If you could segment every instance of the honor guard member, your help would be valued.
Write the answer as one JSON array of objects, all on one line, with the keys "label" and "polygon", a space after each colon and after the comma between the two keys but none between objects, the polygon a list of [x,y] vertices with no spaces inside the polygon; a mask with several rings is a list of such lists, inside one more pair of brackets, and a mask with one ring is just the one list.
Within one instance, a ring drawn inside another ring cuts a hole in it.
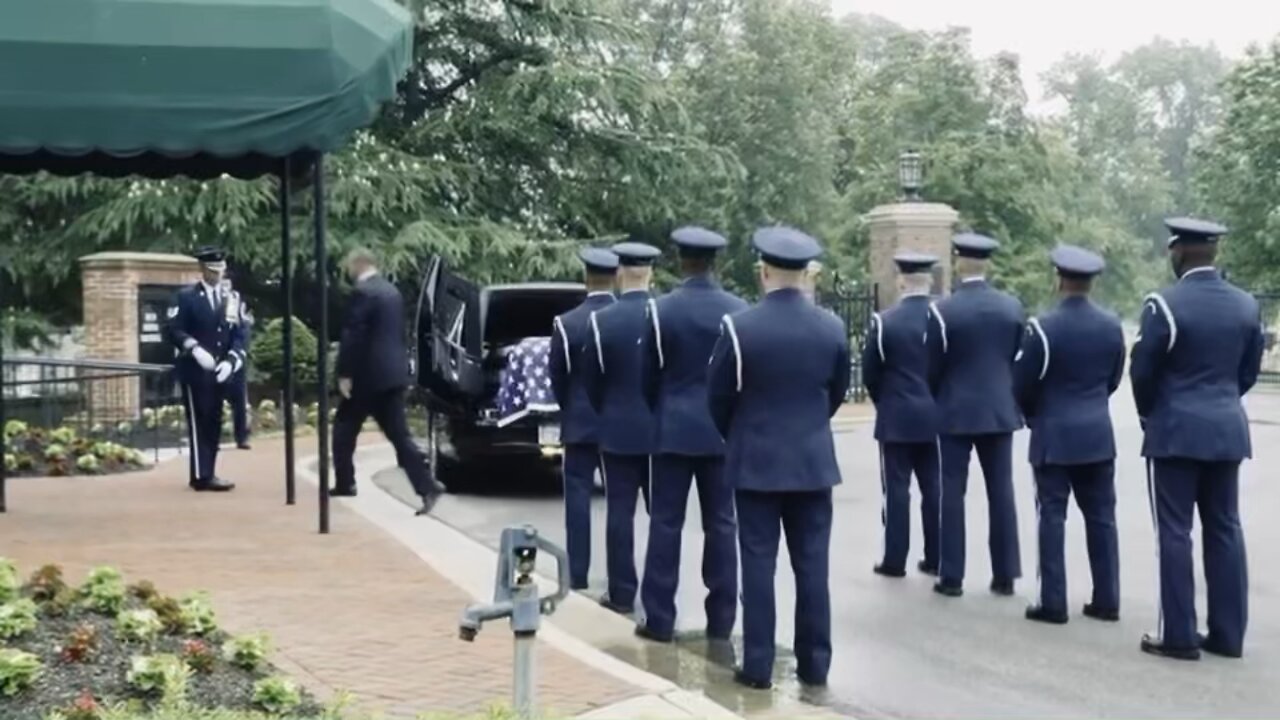
[{"label": "honor guard member", "polygon": [[639,493],[649,508],[652,465],[651,458],[656,439],[656,423],[641,383],[641,338],[646,326],[653,263],[660,254],[659,249],[644,243],[624,242],[610,248],[619,258],[618,282],[620,291],[617,303],[589,314],[590,340],[582,363],[589,401],[599,417],[598,434],[606,496],[606,560],[608,589],[600,604],[623,615],[633,611],[638,585],[634,554],[634,517]]},{"label": "honor guard member", "polygon": [[244,363],[244,331],[234,298],[222,288],[221,280],[226,268],[225,253],[217,248],[205,247],[194,253],[201,270],[201,281],[178,291],[167,313],[165,335],[178,353],[175,363],[176,374],[183,390],[188,430],[190,474],[189,486],[198,491],[230,491],[235,485],[216,477],[215,468],[222,426],[221,418],[227,382]]},{"label": "honor guard member", "polygon": [[230,277],[224,277],[223,286],[228,298],[235,303],[243,332],[243,343],[245,360],[234,373],[226,385],[228,400],[231,406],[234,437],[238,449],[245,450],[251,449],[249,436],[247,380],[248,353],[254,319],[243,299],[242,295],[233,289]]},{"label": "honor guard member", "polygon": [[584,348],[591,342],[590,314],[615,302],[613,291],[618,264],[617,255],[603,248],[585,248],[578,254],[584,266],[584,280],[587,291],[586,299],[577,307],[555,318],[549,361],[549,370],[553,392],[560,408],[561,440],[564,446],[563,469],[566,534],[571,586],[575,590],[587,589],[591,552],[591,502],[595,476],[600,464],[596,414],[587,397],[583,367]]},{"label": "honor guard member", "polygon": [[924,553],[917,567],[927,574],[937,574],[940,464],[935,406],[929,384],[927,351],[923,341],[927,329],[933,268],[938,258],[916,253],[900,253],[893,258],[899,269],[900,301],[884,313],[873,315],[862,355],[863,382],[876,408],[875,438],[880,445],[882,500],[883,547],[881,562],[872,569],[880,575],[895,578],[905,577],[910,537],[910,488],[913,471],[920,489]]},{"label": "honor guard member", "polygon": [[708,639],[728,640],[736,621],[738,568],[733,494],[724,477],[724,441],[712,421],[707,403],[707,367],[724,316],[747,309],[747,302],[721,289],[712,276],[716,252],[728,244],[722,236],[699,227],[678,228],[671,236],[678,247],[684,283],[662,298],[650,301],[642,351],[645,391],[657,415],[658,439],[654,465],[648,546],[641,590],[642,623],[637,627],[637,635],[662,642],[673,640],[676,616],[675,598],[679,576],[681,540],[691,484],[696,481],[704,537],[702,575],[708,593],[705,603]]},{"label": "honor guard member", "polygon": [[796,581],[795,648],[799,681],[813,686],[825,685],[831,661],[829,575],[829,552],[832,518],[832,488],[841,481],[830,423],[845,397],[851,376],[847,332],[838,318],[807,301],[801,289],[805,265],[822,252],[818,242],[802,232],[782,226],[758,230],[752,240],[761,257],[761,283],[766,293],[760,304],[735,315],[726,316],[708,368],[709,401],[714,423],[727,442],[725,474],[735,491],[741,557],[744,657],[735,681],[760,690],[771,686],[775,646],[775,576],[780,530],[784,532]]},{"label": "honor guard member", "polygon": [[989,259],[999,246],[997,241],[977,234],[960,234],[953,239],[959,285],[950,297],[931,305],[926,343],[929,349],[931,378],[939,421],[939,444],[942,461],[940,501],[941,510],[939,579],[934,591],[949,597],[960,597],[965,573],[965,503],[971,451],[976,450],[985,481],[990,517],[989,544],[993,577],[989,588],[998,595],[1013,595],[1015,581],[1021,574],[1015,502],[1012,481],[1012,436],[1023,424],[1012,390],[1012,365],[1022,338],[1024,313],[1020,303],[1013,296],[993,288],[985,278]]},{"label": "honor guard member", "polygon": [[[1226,657],[1241,657],[1247,620],[1247,581],[1245,546],[1238,511],[1238,472],[1240,463],[1251,456],[1251,441],[1242,399],[1258,379],[1264,345],[1258,302],[1249,295],[1223,280],[1214,266],[1218,239],[1227,229],[1211,222],[1182,218],[1165,221],[1171,233],[1168,246],[1176,284],[1145,298],[1139,335],[1132,349],[1130,375],[1137,410],[1144,428],[1143,455],[1147,458],[1150,505],[1157,536],[1157,630],[1141,639],[1143,652],[1190,661],[1199,657],[1201,650]],[[1202,529],[1203,562],[1207,587],[1208,635],[1197,636],[1191,530],[1197,508]]]},{"label": "honor guard member", "polygon": [[1058,275],[1060,301],[1050,312],[1029,321],[1014,367],[1014,393],[1031,430],[1029,460],[1034,472],[1038,529],[1038,598],[1024,613],[1029,620],[1058,624],[1068,622],[1064,544],[1064,527],[1070,498],[1073,493],[1084,519],[1088,554],[1093,582],[1092,600],[1083,607],[1084,616],[1107,621],[1119,620],[1119,569],[1114,476],[1115,443],[1108,402],[1123,378],[1125,344],[1119,318],[1089,301],[1092,280],[1106,268],[1102,257],[1076,246],[1060,245],[1050,255]]}]

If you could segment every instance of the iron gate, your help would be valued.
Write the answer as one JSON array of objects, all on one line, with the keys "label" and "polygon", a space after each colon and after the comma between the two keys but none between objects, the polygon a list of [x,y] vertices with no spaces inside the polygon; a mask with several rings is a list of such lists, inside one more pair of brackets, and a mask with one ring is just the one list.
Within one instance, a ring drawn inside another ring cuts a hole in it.
[{"label": "iron gate", "polygon": [[851,359],[851,382],[847,399],[856,402],[866,401],[866,392],[862,382],[862,351],[865,338],[872,316],[878,309],[878,287],[874,284],[858,283],[846,281],[837,273],[832,273],[829,281],[816,287],[815,298],[817,304],[828,309],[841,319],[849,335]]},{"label": "iron gate", "polygon": [[1254,293],[1260,307],[1265,342],[1265,346],[1261,373],[1258,382],[1270,384],[1280,384],[1280,343],[1276,342],[1280,334],[1280,290]]}]

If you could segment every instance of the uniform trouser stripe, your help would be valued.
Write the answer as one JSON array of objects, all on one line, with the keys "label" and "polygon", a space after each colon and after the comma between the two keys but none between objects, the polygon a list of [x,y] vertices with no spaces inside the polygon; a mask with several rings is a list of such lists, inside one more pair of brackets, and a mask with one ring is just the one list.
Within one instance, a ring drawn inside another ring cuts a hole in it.
[{"label": "uniform trouser stripe", "polygon": [[1148,459],[1146,463],[1147,469],[1147,486],[1154,538],[1155,568],[1155,593],[1157,613],[1157,621],[1156,638],[1158,642],[1162,641],[1164,633],[1164,623],[1163,610],[1164,600],[1162,592],[1161,571],[1161,538],[1156,487],[1155,466],[1152,460]]},{"label": "uniform trouser stripe", "polygon": [[184,393],[186,397],[188,417],[187,425],[191,458],[190,465],[192,482],[202,479],[200,471],[200,451],[199,447],[197,425],[199,421],[195,411],[191,387],[184,384]]},{"label": "uniform trouser stripe", "polygon": [[880,557],[882,562],[887,560],[886,555],[888,548],[888,539],[887,541],[889,504],[885,464],[885,456],[883,443],[877,444],[879,454],[880,468],[880,479],[882,494],[882,502],[880,518],[882,524]]},{"label": "uniform trouser stripe", "polygon": [[1042,549],[1040,536],[1043,531],[1043,522],[1040,494],[1040,484],[1035,468],[1033,468],[1032,477],[1033,481],[1034,505],[1036,514],[1035,553],[1036,560],[1037,600],[1041,607],[1047,607],[1044,591],[1041,556]]}]

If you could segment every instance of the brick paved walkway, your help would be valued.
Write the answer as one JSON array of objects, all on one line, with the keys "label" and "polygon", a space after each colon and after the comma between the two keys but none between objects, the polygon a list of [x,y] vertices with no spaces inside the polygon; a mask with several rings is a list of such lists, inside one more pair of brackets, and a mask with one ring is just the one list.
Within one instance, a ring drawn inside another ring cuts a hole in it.
[{"label": "brick paved walkway", "polygon": [[[195,589],[210,591],[222,625],[233,632],[269,631],[276,646],[274,661],[323,698],[340,689],[352,691],[370,708],[401,716],[434,711],[476,712],[509,699],[511,683],[511,636],[501,624],[485,630],[473,644],[457,640],[457,619],[470,598],[375,526],[333,502],[332,535],[316,535],[315,489],[299,481],[299,505],[288,509],[283,502],[283,451],[280,441],[264,441],[250,451],[228,451],[219,456],[219,474],[239,484],[231,494],[197,494],[186,489],[186,458],[170,461],[149,472],[114,477],[26,479],[9,482],[9,514],[0,516],[0,554],[15,559],[25,573],[45,563],[59,563],[75,579],[95,564],[117,565],[130,580],[150,579],[164,592],[176,596]],[[540,650],[540,705],[549,713],[573,714],[642,694],[641,690],[544,645]],[[298,456],[309,454],[310,445],[303,445]]]}]

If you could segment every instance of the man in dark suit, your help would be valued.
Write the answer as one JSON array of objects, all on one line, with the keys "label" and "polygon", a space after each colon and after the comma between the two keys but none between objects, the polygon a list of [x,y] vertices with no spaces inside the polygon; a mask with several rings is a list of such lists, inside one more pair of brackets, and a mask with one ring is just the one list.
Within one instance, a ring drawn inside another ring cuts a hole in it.
[{"label": "man in dark suit", "polygon": [[398,289],[379,274],[373,253],[365,249],[355,249],[346,258],[346,268],[355,286],[345,317],[337,363],[338,385],[342,398],[337,409],[333,431],[333,452],[335,485],[330,494],[336,497],[353,497],[357,493],[353,461],[357,437],[366,420],[371,414],[395,449],[398,460],[423,503],[417,514],[429,513],[442,492],[430,478],[425,458],[411,438],[405,414],[405,389],[409,381],[409,363],[404,338],[405,327],[403,299]]},{"label": "man in dark suit", "polygon": [[734,680],[751,688],[766,689],[771,686],[776,639],[775,578],[780,532],[784,532],[796,580],[795,647],[798,679],[809,686],[825,686],[831,662],[829,566],[833,487],[841,482],[830,423],[845,397],[851,379],[847,331],[836,317],[808,301],[801,290],[805,266],[822,252],[817,240],[797,230],[776,226],[756,231],[752,241],[762,260],[761,281],[766,293],[759,305],[726,317],[708,369],[708,399],[713,421],[726,443],[725,475],[735,491],[742,569],[744,658]]},{"label": "man in dark suit", "polygon": [[1012,435],[1023,423],[1012,390],[1012,363],[1022,340],[1024,313],[1020,303],[1010,295],[992,287],[985,278],[989,259],[999,246],[996,240],[976,234],[962,234],[953,238],[959,284],[952,296],[931,306],[926,341],[929,349],[931,378],[939,419],[939,444],[942,458],[941,485],[940,566],[935,591],[949,597],[960,597],[965,573],[965,501],[971,452],[977,452],[985,480],[990,520],[989,542],[993,575],[990,587],[994,594],[1009,596],[1014,593],[1014,581],[1021,575],[1015,501],[1012,480]]},{"label": "man in dark suit", "polygon": [[671,234],[678,248],[684,283],[662,298],[650,301],[642,345],[643,383],[647,397],[657,416],[658,438],[654,467],[650,529],[641,593],[644,618],[637,628],[638,635],[661,642],[670,642],[674,636],[676,615],[675,596],[679,577],[681,541],[691,485],[696,480],[704,537],[702,575],[708,593],[705,603],[708,639],[728,640],[736,621],[738,569],[733,495],[723,475],[724,440],[713,425],[707,404],[706,370],[724,316],[747,309],[747,303],[720,288],[713,277],[715,254],[728,243],[722,236],[703,228],[683,227]]},{"label": "man in dark suit", "polygon": [[582,304],[554,319],[549,361],[552,390],[560,407],[561,439],[564,445],[563,471],[566,535],[572,589],[580,590],[588,588],[591,552],[591,502],[595,475],[600,463],[596,414],[587,397],[583,356],[585,347],[591,342],[590,317],[593,312],[613,304],[618,260],[613,252],[599,248],[586,248],[579,253],[583,263],[587,295]]},{"label": "man in dark suit", "polygon": [[619,298],[616,304],[592,312],[588,319],[592,336],[582,362],[588,398],[599,419],[599,440],[602,457],[607,513],[606,525],[608,589],[600,604],[620,614],[632,613],[638,588],[634,554],[634,519],[638,494],[649,504],[652,467],[651,458],[656,439],[656,421],[642,388],[640,341],[645,328],[653,263],[661,253],[655,246],[628,241],[611,247],[619,259]]},{"label": "man in dark suit", "polygon": [[234,439],[238,449],[245,450],[251,449],[249,442],[250,433],[248,411],[247,378],[248,361],[251,337],[254,319],[246,304],[242,295],[232,287],[232,283],[230,277],[224,277],[222,282],[229,305],[233,303],[243,331],[244,360],[226,384],[227,390],[227,399],[230,404],[234,435]]},{"label": "man in dark suit", "polygon": [[178,291],[168,312],[163,334],[176,350],[175,369],[183,391],[188,430],[190,487],[198,491],[230,491],[235,485],[216,477],[215,468],[222,427],[222,410],[228,381],[244,363],[244,332],[234,300],[222,289],[221,280],[226,268],[225,253],[217,248],[205,247],[194,253],[201,267],[202,280]]},{"label": "man in dark suit", "polygon": [[910,539],[910,488],[913,471],[920,488],[924,554],[917,566],[925,574],[936,574],[938,565],[939,495],[940,460],[935,406],[929,383],[929,360],[923,340],[927,331],[932,273],[937,257],[908,252],[895,255],[902,295],[898,303],[882,314],[874,314],[864,345],[862,363],[864,385],[876,407],[875,436],[880,445],[883,541],[882,560],[872,570],[885,577],[904,578]]},{"label": "man in dark suit", "polygon": [[[1165,221],[1171,233],[1168,243],[1176,284],[1145,298],[1139,336],[1132,349],[1130,376],[1137,410],[1144,427],[1143,454],[1148,460],[1148,490],[1158,546],[1158,629],[1142,638],[1143,652],[1184,660],[1199,659],[1201,650],[1234,659],[1242,656],[1247,618],[1247,574],[1244,539],[1239,517],[1239,465],[1251,455],[1251,439],[1242,399],[1258,379],[1264,347],[1259,305],[1254,298],[1222,279],[1214,266],[1218,238],[1227,232],[1223,226],[1200,220],[1181,218]],[[1200,516],[1208,606],[1207,635],[1197,636],[1191,530],[1197,508]]]},{"label": "man in dark suit", "polygon": [[1061,245],[1050,256],[1059,276],[1060,302],[1049,312],[1030,321],[1014,366],[1014,392],[1031,431],[1029,459],[1034,471],[1039,542],[1038,575],[1040,585],[1037,600],[1025,613],[1028,620],[1057,624],[1068,622],[1064,542],[1064,529],[1069,499],[1073,493],[1084,518],[1088,553],[1093,581],[1092,601],[1084,605],[1084,616],[1106,621],[1119,620],[1119,558],[1115,515],[1116,497],[1114,479],[1115,444],[1108,402],[1123,377],[1125,345],[1119,318],[1093,304],[1088,297],[1094,278],[1106,268],[1102,257],[1076,246]]}]

